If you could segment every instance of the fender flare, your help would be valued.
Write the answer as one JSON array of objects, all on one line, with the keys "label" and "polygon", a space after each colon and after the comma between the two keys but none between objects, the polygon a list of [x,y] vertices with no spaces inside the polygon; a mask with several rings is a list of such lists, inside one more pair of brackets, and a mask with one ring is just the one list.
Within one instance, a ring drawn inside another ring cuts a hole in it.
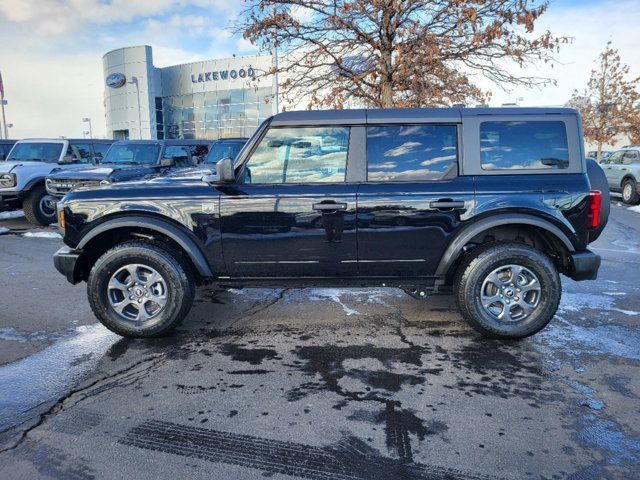
[{"label": "fender flare", "polygon": [[531,215],[523,214],[499,214],[478,221],[470,225],[457,235],[455,239],[448,246],[440,262],[436,271],[436,276],[445,277],[455,262],[460,256],[462,251],[462,247],[477,235],[493,227],[520,224],[529,225],[541,228],[554,235],[566,247],[569,252],[574,252],[575,248],[565,233],[555,225],[550,222]]},{"label": "fender flare", "polygon": [[81,250],[93,239],[104,233],[117,228],[128,227],[140,227],[155,231],[163,234],[175,241],[186,253],[193,263],[199,274],[205,277],[214,277],[213,273],[207,260],[195,241],[182,229],[168,222],[159,219],[146,216],[128,216],[108,220],[92,229],[81,239],[76,248]]},{"label": "fender flare", "polygon": [[45,182],[46,176],[40,176],[32,178],[23,186],[22,191],[24,194],[28,194],[34,187],[40,183],[45,184]]}]

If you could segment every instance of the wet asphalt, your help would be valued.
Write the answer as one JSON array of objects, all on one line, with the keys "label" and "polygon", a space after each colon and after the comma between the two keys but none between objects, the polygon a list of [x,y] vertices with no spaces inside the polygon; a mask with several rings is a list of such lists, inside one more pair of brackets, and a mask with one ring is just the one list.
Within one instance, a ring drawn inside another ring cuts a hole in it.
[{"label": "wet asphalt", "polygon": [[51,255],[61,244],[60,239],[22,237],[30,228],[22,219],[0,220],[11,232],[0,237],[0,478],[204,478],[407,479],[640,478],[640,215],[614,202],[609,225],[593,248],[604,257],[598,281],[577,283],[563,277],[563,301],[556,317],[542,333],[517,343],[485,340],[463,323],[450,296],[418,301],[395,289],[256,289],[221,291],[200,290],[195,307],[175,336],[155,340],[129,340],[116,337],[94,321],[85,298],[84,285],[72,286],[53,270]]}]

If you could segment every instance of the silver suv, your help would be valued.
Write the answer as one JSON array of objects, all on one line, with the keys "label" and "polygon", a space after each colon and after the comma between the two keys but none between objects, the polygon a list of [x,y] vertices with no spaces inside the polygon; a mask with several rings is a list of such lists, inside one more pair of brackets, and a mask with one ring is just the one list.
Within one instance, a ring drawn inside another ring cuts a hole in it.
[{"label": "silver suv", "polygon": [[621,192],[622,196],[623,202],[634,205],[638,203],[640,199],[640,146],[629,146],[614,152],[608,158],[601,160],[601,165],[607,178],[609,186],[612,191]]},{"label": "silver suv", "polygon": [[82,167],[99,161],[113,141],[109,140],[98,140],[82,139],[78,140],[60,139],[29,139],[16,142],[4,161],[0,161],[0,211],[22,207],[27,218],[31,223],[44,226],[55,222],[56,218],[55,200],[48,195],[45,189],[45,177],[57,169],[68,169]]}]

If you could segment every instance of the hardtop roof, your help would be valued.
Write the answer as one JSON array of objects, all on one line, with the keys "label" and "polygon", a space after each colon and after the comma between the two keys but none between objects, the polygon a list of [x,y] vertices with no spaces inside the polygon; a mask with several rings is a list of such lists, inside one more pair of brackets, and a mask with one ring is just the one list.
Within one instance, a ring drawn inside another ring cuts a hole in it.
[{"label": "hardtop roof", "polygon": [[460,123],[463,117],[486,115],[503,116],[550,115],[579,115],[576,109],[557,107],[498,107],[496,108],[422,108],[362,109],[289,111],[276,114],[272,118],[271,124],[275,126],[284,126],[334,124],[348,125],[359,124],[374,124],[410,122],[423,123]]}]

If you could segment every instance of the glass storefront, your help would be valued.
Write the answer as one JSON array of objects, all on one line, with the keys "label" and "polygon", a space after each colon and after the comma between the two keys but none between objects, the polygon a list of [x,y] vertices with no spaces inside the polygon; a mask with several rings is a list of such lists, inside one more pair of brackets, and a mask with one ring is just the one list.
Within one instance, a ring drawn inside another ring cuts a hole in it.
[{"label": "glass storefront", "polygon": [[158,125],[158,135],[162,130],[164,138],[207,139],[215,139],[231,137],[249,137],[261,122],[273,114],[273,95],[271,88],[248,88],[246,89],[233,89],[166,97],[161,99],[162,111],[156,110],[156,117]]}]

